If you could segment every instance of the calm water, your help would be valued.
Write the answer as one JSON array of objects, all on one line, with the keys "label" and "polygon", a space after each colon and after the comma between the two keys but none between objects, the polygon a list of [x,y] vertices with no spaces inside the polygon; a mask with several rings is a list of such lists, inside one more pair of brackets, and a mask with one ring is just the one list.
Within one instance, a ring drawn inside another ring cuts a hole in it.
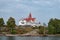
[{"label": "calm water", "polygon": [[12,37],[0,36],[0,40],[60,40],[60,37],[56,36],[52,37],[22,37],[18,36]]}]

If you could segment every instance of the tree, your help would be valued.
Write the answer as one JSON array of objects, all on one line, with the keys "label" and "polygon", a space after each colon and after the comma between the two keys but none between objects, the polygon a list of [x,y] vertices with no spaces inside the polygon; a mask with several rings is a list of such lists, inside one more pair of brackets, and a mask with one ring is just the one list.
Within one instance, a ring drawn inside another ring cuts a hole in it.
[{"label": "tree", "polygon": [[49,23],[48,24],[48,33],[51,34],[60,34],[60,20],[55,18],[56,19],[50,19]]},{"label": "tree", "polygon": [[44,34],[44,26],[39,26],[38,29],[39,30],[38,33],[40,34]]},{"label": "tree", "polygon": [[7,22],[7,26],[12,28],[15,27],[16,23],[15,25],[15,19],[11,17],[10,17]]},{"label": "tree", "polygon": [[49,34],[53,34],[54,32],[53,20],[52,18],[51,18],[48,24],[48,32]]},{"label": "tree", "polygon": [[10,17],[7,22],[7,25],[9,29],[12,34],[15,33],[15,29],[14,31],[16,24],[15,23],[15,19],[11,17]]},{"label": "tree", "polygon": [[43,23],[44,29],[44,34],[45,36],[45,32],[46,28],[45,30],[46,25],[47,24]]},{"label": "tree", "polygon": [[4,27],[4,22],[3,18],[0,18],[0,31],[1,33],[3,28],[1,27]]},{"label": "tree", "polygon": [[3,27],[4,26],[4,22],[3,18],[0,18],[0,27]]}]

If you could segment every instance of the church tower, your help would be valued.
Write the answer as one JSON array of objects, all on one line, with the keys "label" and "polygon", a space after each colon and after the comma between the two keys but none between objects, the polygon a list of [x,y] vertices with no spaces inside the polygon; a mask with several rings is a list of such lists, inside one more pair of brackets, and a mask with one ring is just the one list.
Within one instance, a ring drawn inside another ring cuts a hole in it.
[{"label": "church tower", "polygon": [[38,24],[39,23],[35,23],[35,19],[37,18],[33,18],[31,13],[30,12],[27,18],[23,18],[19,21],[19,25],[23,26],[26,25],[34,26]]}]

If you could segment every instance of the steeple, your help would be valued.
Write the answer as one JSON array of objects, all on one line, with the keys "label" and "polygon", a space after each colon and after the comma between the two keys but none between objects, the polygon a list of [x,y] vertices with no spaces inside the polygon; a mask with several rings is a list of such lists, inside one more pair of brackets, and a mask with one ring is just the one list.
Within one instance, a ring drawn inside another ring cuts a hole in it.
[{"label": "steeple", "polygon": [[29,18],[32,18],[31,12],[30,11]]},{"label": "steeple", "polygon": [[34,23],[35,19],[35,18],[32,17],[31,12],[30,12],[29,16],[26,18],[24,19],[28,22],[33,21]]}]

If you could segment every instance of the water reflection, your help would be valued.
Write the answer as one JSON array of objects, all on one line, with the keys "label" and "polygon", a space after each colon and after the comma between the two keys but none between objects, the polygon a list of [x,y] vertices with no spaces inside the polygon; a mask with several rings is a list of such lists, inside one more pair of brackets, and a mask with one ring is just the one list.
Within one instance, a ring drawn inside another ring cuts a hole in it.
[{"label": "water reflection", "polygon": [[15,40],[15,37],[13,36],[9,36],[7,40]]},{"label": "water reflection", "polygon": [[0,36],[0,40],[7,40],[7,37],[5,36]]},{"label": "water reflection", "polygon": [[49,40],[60,40],[60,36],[55,36],[53,37],[48,37]]},{"label": "water reflection", "polygon": [[16,40],[41,40],[41,38],[37,37],[15,37]]},{"label": "water reflection", "polygon": [[60,40],[60,37],[59,36],[49,37],[26,37],[14,36],[7,37],[5,36],[0,36],[0,40]]},{"label": "water reflection", "polygon": [[0,40],[2,40],[1,36],[0,35]]},{"label": "water reflection", "polygon": [[55,37],[15,37],[16,40],[60,40],[60,37],[59,37],[53,36]]}]

